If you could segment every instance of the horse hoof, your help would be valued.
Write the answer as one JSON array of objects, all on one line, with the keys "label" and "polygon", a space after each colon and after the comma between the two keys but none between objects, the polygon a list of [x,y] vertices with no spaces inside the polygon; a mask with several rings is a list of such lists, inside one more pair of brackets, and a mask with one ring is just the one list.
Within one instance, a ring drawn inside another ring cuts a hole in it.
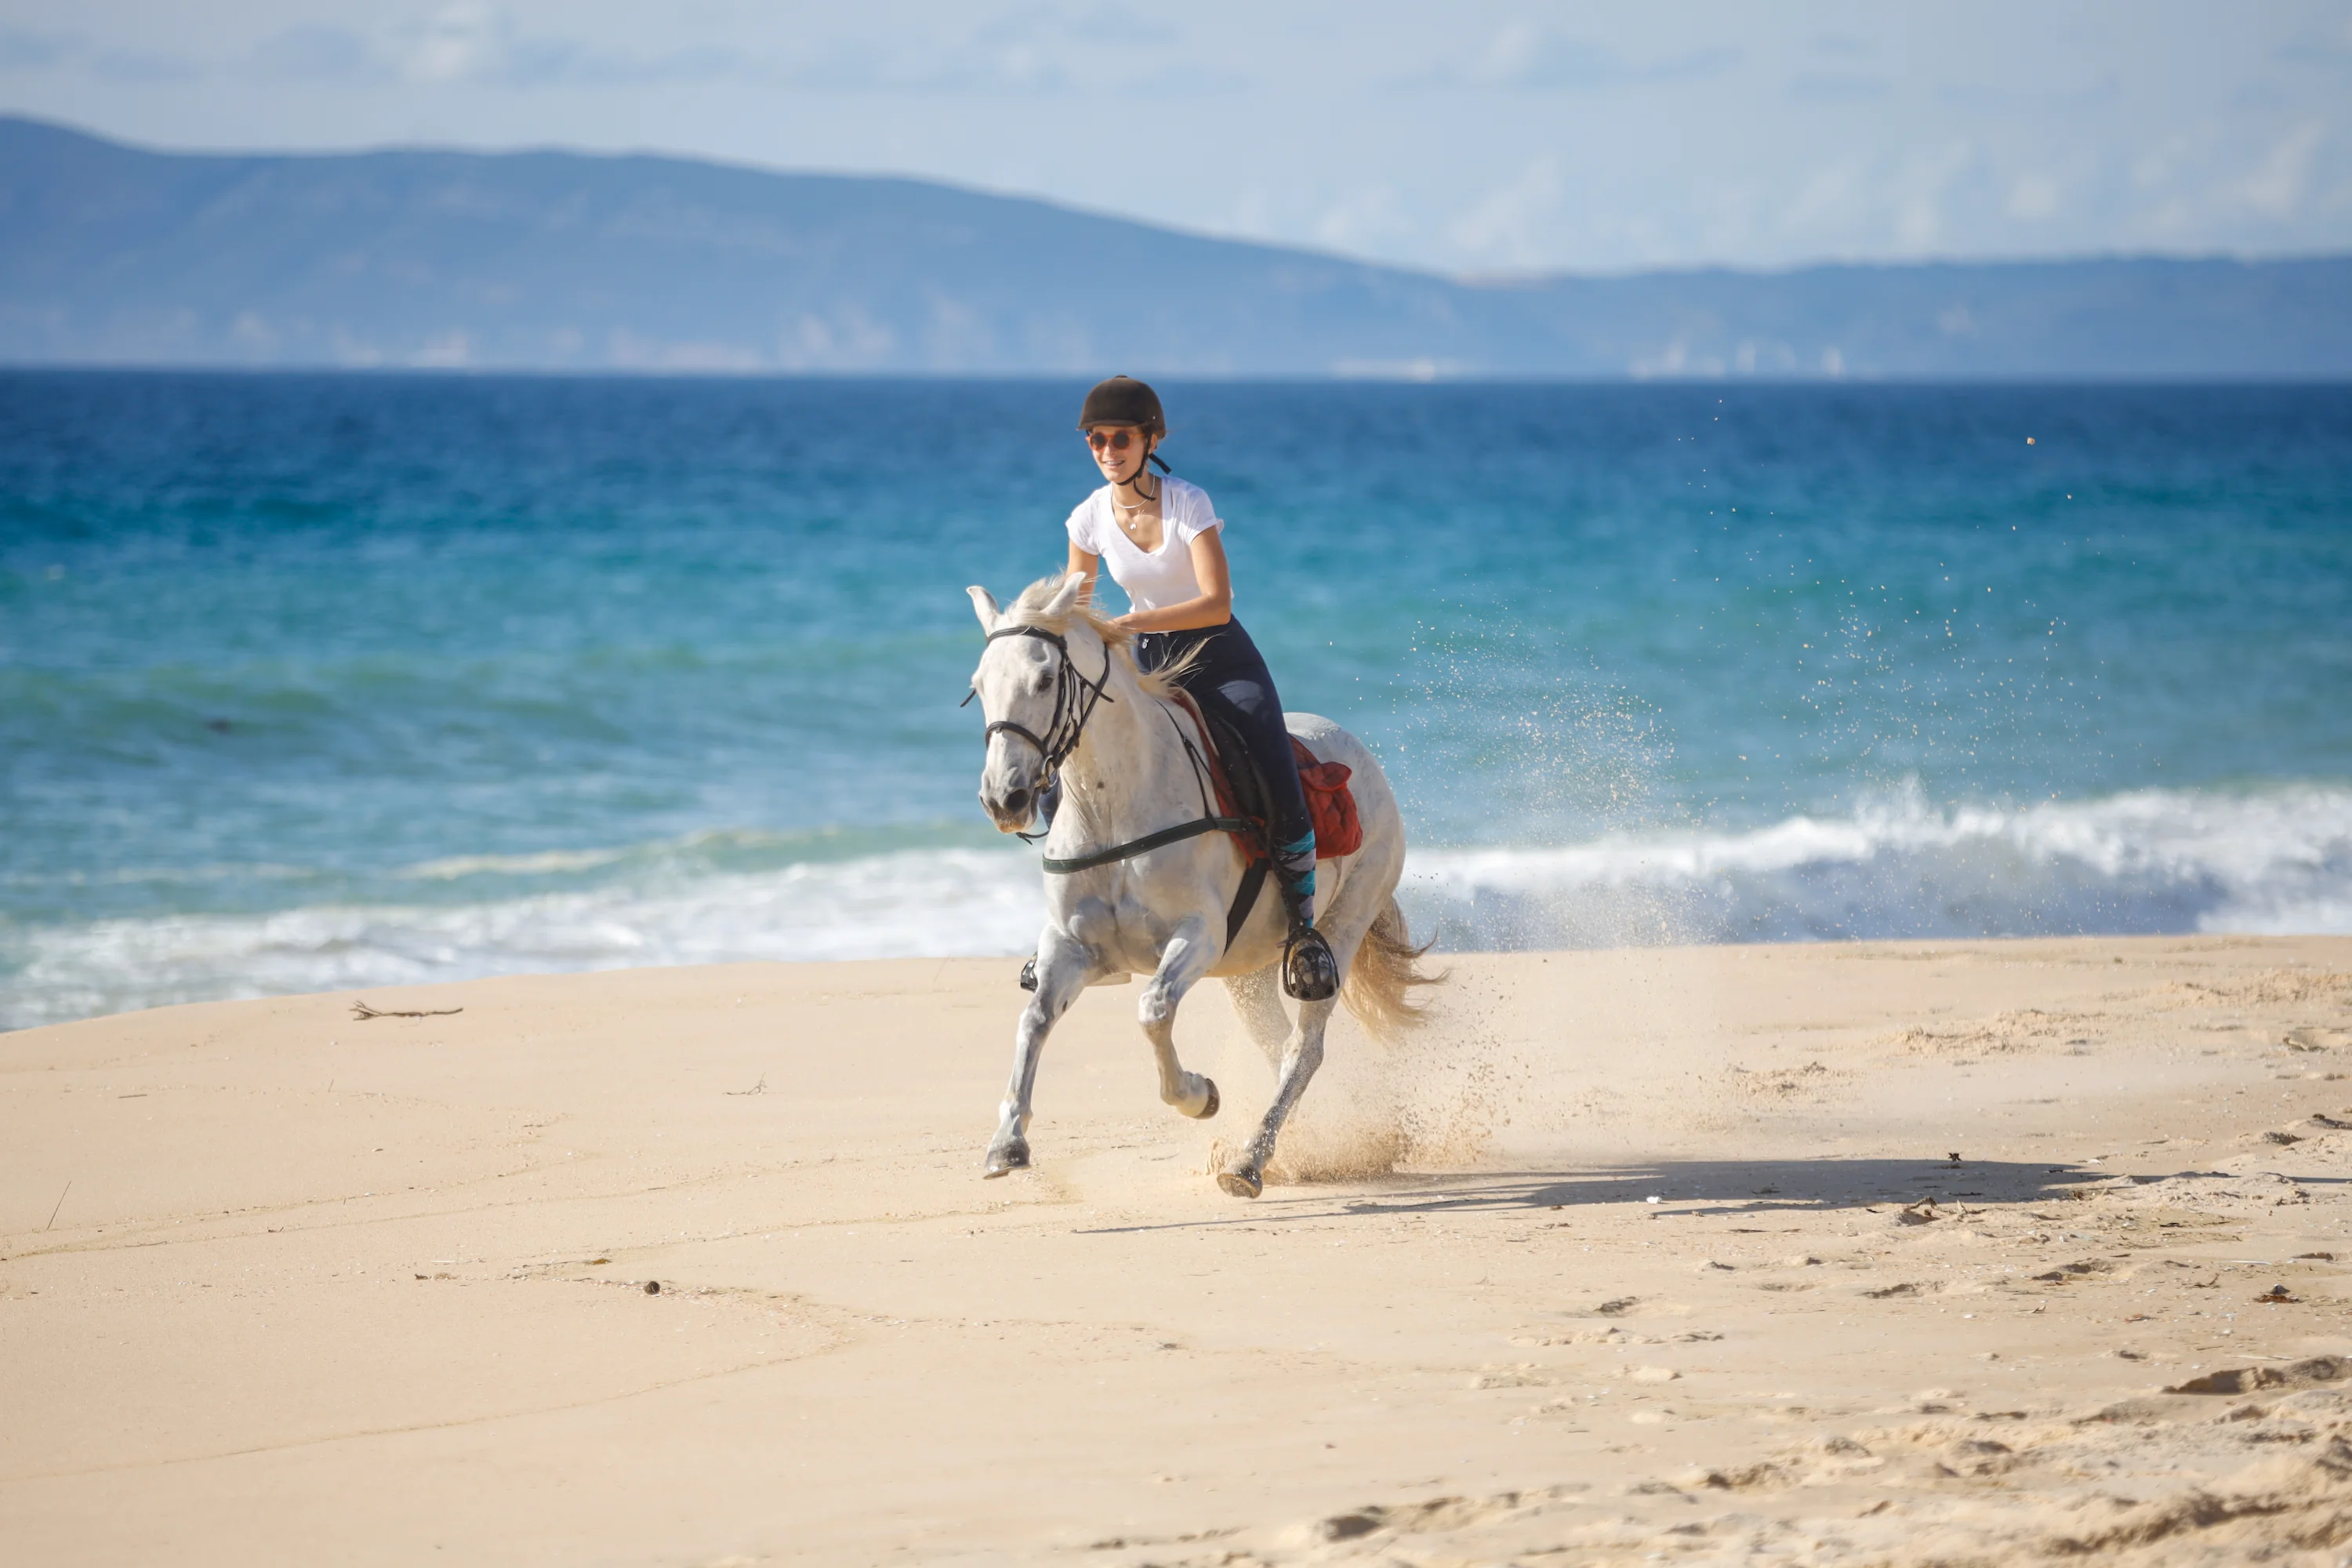
[{"label": "horse hoof", "polygon": [[983,1173],[984,1179],[995,1179],[1007,1174],[1015,1170],[1027,1169],[1030,1163],[1029,1152],[1024,1144],[1001,1149],[992,1149],[986,1158]]},{"label": "horse hoof", "polygon": [[1229,1194],[1239,1198],[1255,1199],[1262,1195],[1263,1181],[1255,1171],[1245,1169],[1232,1169],[1221,1173],[1217,1179],[1222,1189]]},{"label": "horse hoof", "polygon": [[1194,1114],[1194,1120],[1207,1120],[1216,1116],[1221,1107],[1221,1099],[1213,1080],[1204,1079],[1206,1097],[1203,1108]]}]

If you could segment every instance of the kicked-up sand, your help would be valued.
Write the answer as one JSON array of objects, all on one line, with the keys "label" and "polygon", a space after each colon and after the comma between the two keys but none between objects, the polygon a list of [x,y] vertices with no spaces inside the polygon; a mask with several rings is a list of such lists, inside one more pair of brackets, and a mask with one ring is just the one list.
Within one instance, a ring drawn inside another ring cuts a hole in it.
[{"label": "kicked-up sand", "polygon": [[968,1564],[2341,1563],[2352,1540],[2352,939],[2158,939],[1755,947],[1456,958],[1425,1032],[1381,1047],[1345,1023],[1263,1200],[1228,1198],[1205,1172],[1268,1090],[1218,987],[1195,994],[1179,1034],[1223,1093],[1219,1120],[1192,1124],[1160,1106],[1129,986],[1089,992],[1046,1048],[1030,1173],[980,1179],[1020,997],[1010,962],[948,961],[648,971],[365,993],[374,1007],[449,1015],[355,1018],[350,994],[183,1007],[0,1036],[0,1560],[27,1563]]}]

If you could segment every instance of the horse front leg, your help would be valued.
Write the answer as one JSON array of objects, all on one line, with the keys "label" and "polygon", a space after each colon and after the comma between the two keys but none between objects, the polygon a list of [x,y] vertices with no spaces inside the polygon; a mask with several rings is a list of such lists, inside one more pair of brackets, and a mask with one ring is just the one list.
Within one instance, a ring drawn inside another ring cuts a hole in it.
[{"label": "horse front leg", "polygon": [[1092,953],[1066,931],[1051,926],[1041,937],[1037,967],[1038,986],[1018,1019],[1013,1066],[1004,1099],[1000,1105],[1000,1124],[984,1158],[984,1177],[992,1179],[1030,1165],[1030,1152],[1025,1134],[1031,1119],[1034,1082],[1045,1037],[1085,987],[1096,965]]},{"label": "horse front leg", "polygon": [[1324,1034],[1337,1001],[1333,999],[1299,1005],[1297,1021],[1283,1053],[1276,1092],[1255,1135],[1217,1176],[1220,1186],[1231,1195],[1254,1199],[1262,1194],[1265,1165],[1271,1160],[1280,1131],[1324,1058]]},{"label": "horse front leg", "polygon": [[1173,1036],[1175,1015],[1185,994],[1216,959],[1218,949],[1210,942],[1207,920],[1196,914],[1182,921],[1163,950],[1158,968],[1139,999],[1139,1021],[1155,1050],[1161,1099],[1188,1117],[1201,1120],[1215,1116],[1221,1103],[1215,1084],[1207,1077],[1184,1070],[1177,1054]]}]

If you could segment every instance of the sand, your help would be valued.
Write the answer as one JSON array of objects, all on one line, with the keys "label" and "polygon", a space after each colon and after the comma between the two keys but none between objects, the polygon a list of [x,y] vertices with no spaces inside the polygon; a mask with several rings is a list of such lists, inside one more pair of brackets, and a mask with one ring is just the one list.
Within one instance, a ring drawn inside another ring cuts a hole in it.
[{"label": "sand", "polygon": [[462,1013],[355,1020],[350,994],[172,1008],[0,1037],[0,1550],[19,1563],[1563,1563],[1659,1562],[2336,1563],[2352,1547],[2352,940],[2161,938],[1464,956],[1423,1037],[1382,1048],[1344,1024],[1276,1184],[1255,1204],[1225,1197],[1205,1173],[1214,1142],[1262,1105],[1268,1080],[1213,987],[1189,1005],[1181,1033],[1226,1103],[1217,1122],[1188,1123],[1159,1106],[1129,987],[1090,992],[1047,1048],[1029,1173],[980,1180],[1019,998],[1010,962],[948,961],[648,971],[365,993],[375,1006]]}]

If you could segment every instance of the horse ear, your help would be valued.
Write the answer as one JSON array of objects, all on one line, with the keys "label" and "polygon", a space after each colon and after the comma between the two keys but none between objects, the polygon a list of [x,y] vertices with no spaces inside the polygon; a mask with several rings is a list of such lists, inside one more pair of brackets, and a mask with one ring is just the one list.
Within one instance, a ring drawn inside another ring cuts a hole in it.
[{"label": "horse ear", "polygon": [[984,631],[994,631],[1001,612],[997,602],[985,587],[974,585],[967,588],[976,616]]},{"label": "horse ear", "polygon": [[1043,614],[1048,617],[1058,618],[1068,614],[1085,594],[1087,581],[1087,574],[1073,570],[1066,577],[1063,585],[1044,608]]}]

